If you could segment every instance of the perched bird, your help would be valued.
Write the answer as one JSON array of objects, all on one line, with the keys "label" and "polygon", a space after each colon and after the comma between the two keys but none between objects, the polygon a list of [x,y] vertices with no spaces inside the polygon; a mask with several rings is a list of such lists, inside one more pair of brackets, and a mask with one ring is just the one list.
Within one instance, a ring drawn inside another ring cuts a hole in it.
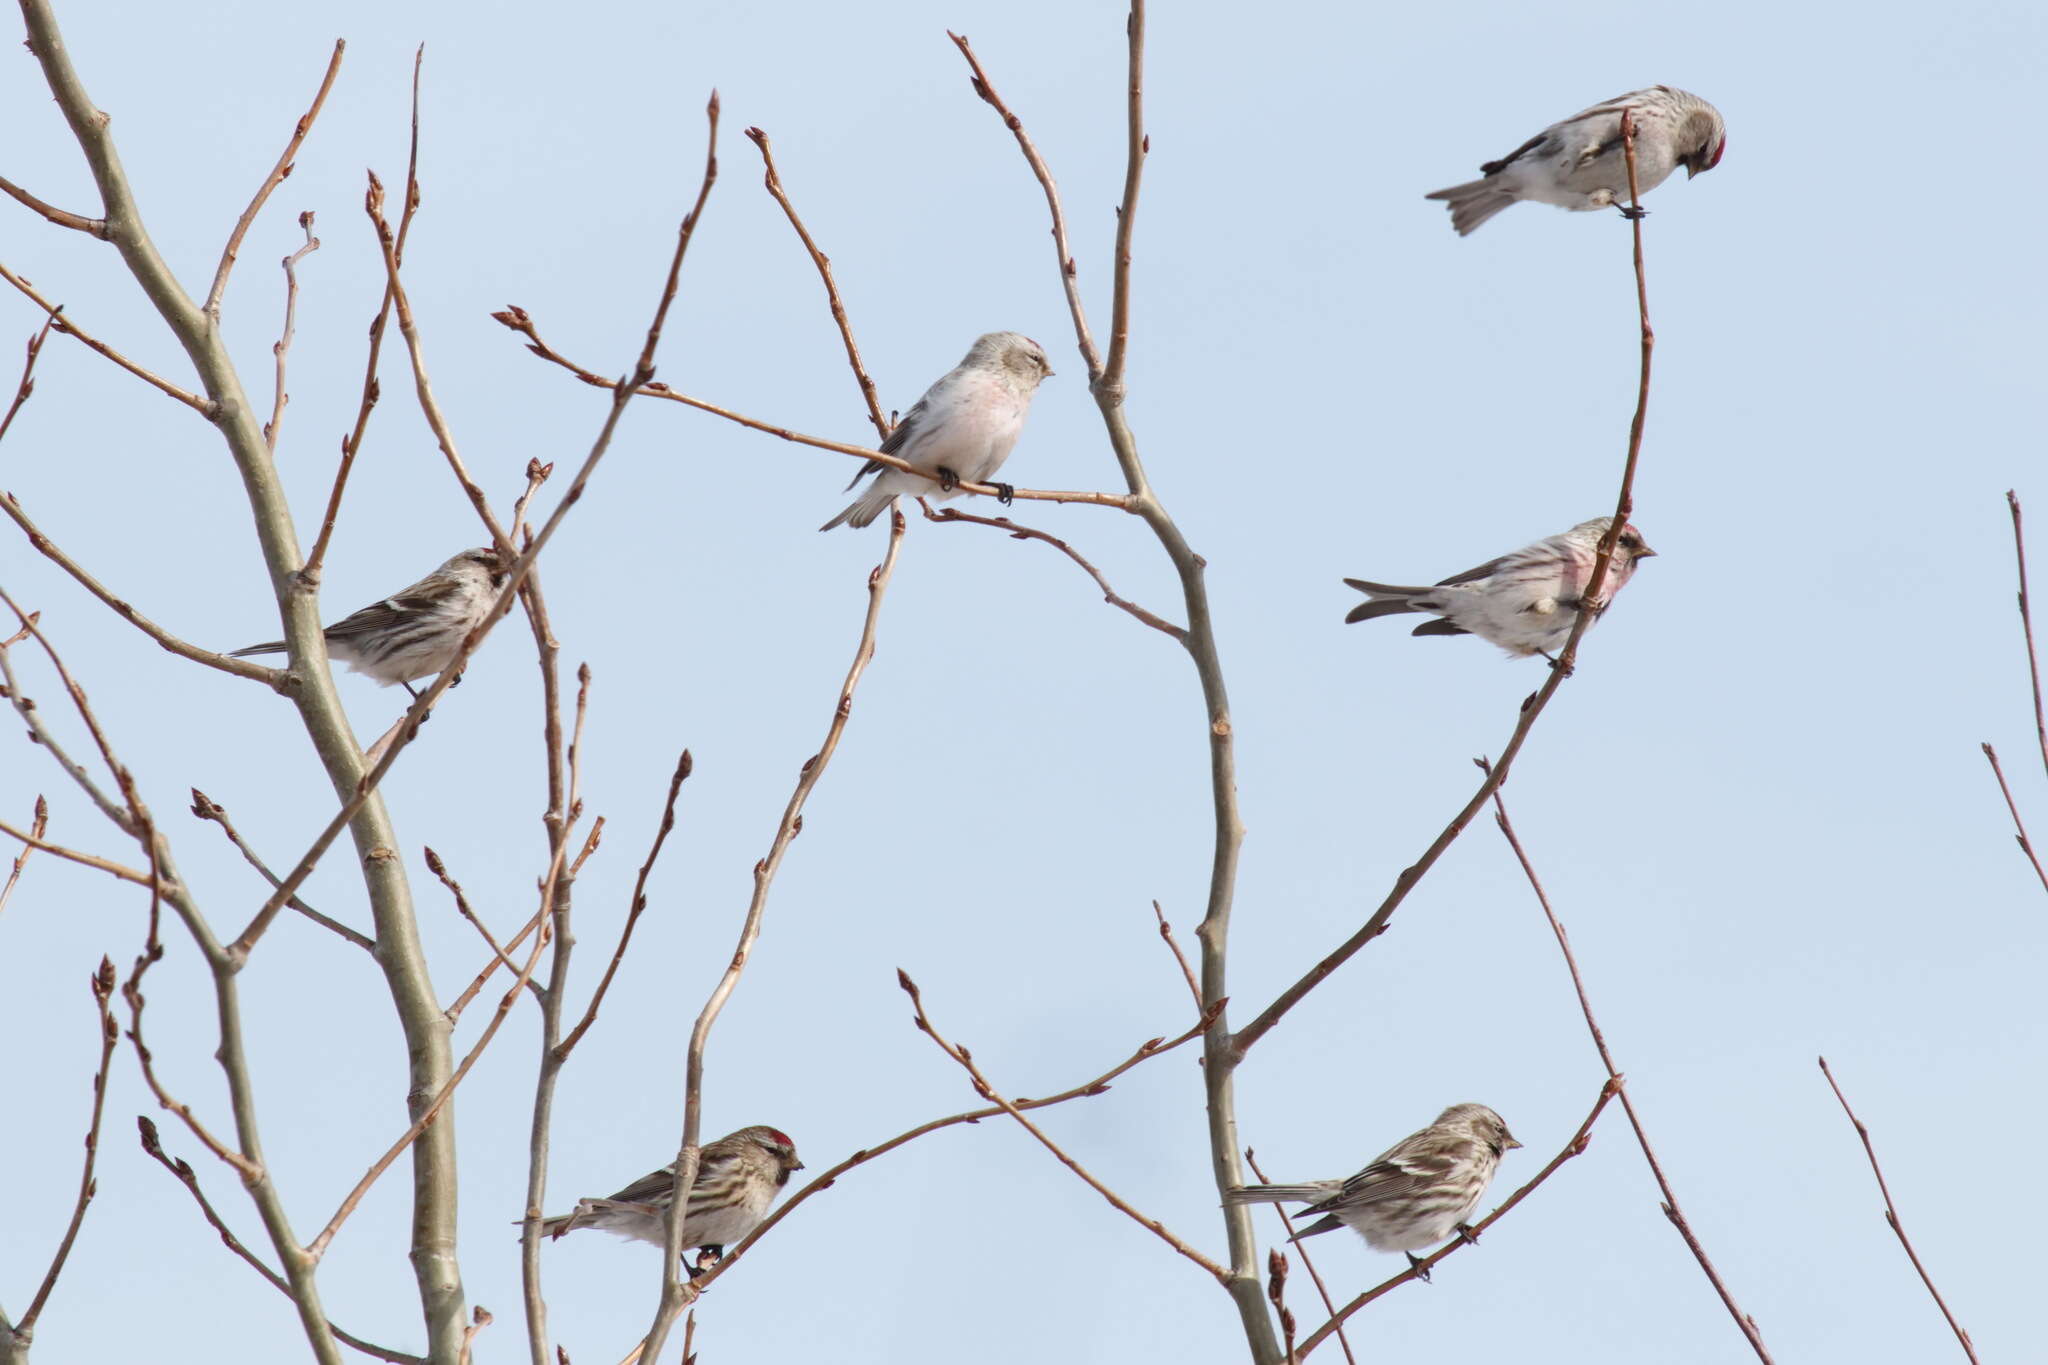
[{"label": "perched bird", "polygon": [[1347,1180],[1233,1188],[1225,1197],[1228,1204],[1313,1201],[1300,1215],[1325,1215],[1296,1233],[1292,1241],[1344,1227],[1357,1231],[1374,1250],[1411,1252],[1442,1242],[1455,1232],[1470,1238],[1464,1224],[1483,1197],[1506,1150],[1521,1147],[1496,1111],[1482,1105],[1462,1102],[1445,1109],[1432,1124],[1397,1143]]},{"label": "perched bird", "polygon": [[[1411,612],[1431,612],[1440,618],[1414,628],[1414,636],[1476,634],[1520,658],[1561,649],[1577,617],[1581,593],[1596,564],[1598,546],[1613,520],[1602,516],[1427,587],[1396,586],[1348,578],[1343,581],[1372,598],[1348,612],[1346,623]],[[1623,524],[1602,589],[1609,601],[1629,582],[1639,561],[1656,555],[1632,524]]]},{"label": "perched bird", "polygon": [[[870,474],[879,475],[863,495],[819,529],[829,530],[843,522],[855,528],[866,527],[901,494],[924,494],[939,500],[955,496],[958,482],[987,483],[1008,457],[1020,434],[1035,390],[1053,371],[1040,344],[1016,332],[997,332],[980,336],[957,367],[934,383],[886,437],[878,449],[938,478],[938,482],[870,460],[847,486],[849,490]],[[1000,500],[1007,504],[1014,489],[999,483]]]},{"label": "perched bird", "polygon": [[1724,119],[1712,105],[1688,92],[1661,85],[1610,99],[1548,128],[1502,158],[1480,166],[1484,178],[1427,194],[1426,199],[1447,201],[1454,228],[1463,237],[1516,201],[1531,200],[1583,211],[1621,204],[1628,217],[1629,186],[1621,130],[1622,111],[1631,109],[1636,133],[1637,186],[1643,194],[1663,183],[1678,166],[1685,166],[1690,177],[1718,166],[1727,145]]},{"label": "perched bird", "polygon": [[[682,1245],[701,1248],[720,1258],[726,1245],[741,1240],[762,1222],[778,1192],[785,1188],[793,1172],[805,1168],[797,1158],[792,1139],[772,1126],[750,1126],[701,1147],[698,1171],[686,1201]],[[543,1219],[540,1231],[554,1239],[582,1227],[597,1227],[626,1238],[662,1245],[665,1240],[664,1218],[671,1206],[675,1167],[672,1163],[629,1184],[606,1199],[582,1199],[572,1213]]]},{"label": "perched bird", "polygon": [[[482,620],[504,584],[509,567],[492,547],[479,547],[455,555],[422,580],[327,627],[324,634],[330,656],[384,685],[402,684],[416,697],[413,680],[438,675],[454,661],[467,634]],[[273,641],[233,651],[232,658],[287,651],[284,641]]]}]

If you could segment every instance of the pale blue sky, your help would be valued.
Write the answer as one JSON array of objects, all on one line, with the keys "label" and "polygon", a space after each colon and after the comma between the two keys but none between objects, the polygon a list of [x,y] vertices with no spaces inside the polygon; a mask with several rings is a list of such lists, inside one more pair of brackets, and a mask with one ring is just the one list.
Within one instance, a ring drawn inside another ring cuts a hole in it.
[{"label": "pale blue sky", "polygon": [[[1151,19],[1149,164],[1138,235],[1130,416],[1159,491],[1206,558],[1238,730],[1246,843],[1231,994],[1240,1023],[1356,925],[1462,801],[1543,671],[1478,644],[1342,624],[1345,576],[1432,579],[1611,508],[1635,383],[1633,301],[1621,221],[1521,206],[1462,242],[1422,196],[1592,100],[1661,80],[1715,100],[1731,127],[1723,166],[1655,193],[1647,235],[1658,366],[1636,518],[1662,556],[1644,567],[1536,733],[1507,796],[1578,950],[1609,1037],[1694,1224],[1780,1361],[1928,1361],[1957,1351],[1887,1230],[1860,1148],[1813,1064],[1825,1052],[1874,1133],[1909,1230],[1987,1359],[2025,1359],[2039,1340],[2040,971],[2048,918],[1976,745],[1993,739],[2038,827],[2048,825],[2014,613],[2005,488],[2048,506],[2038,440],[2041,189],[2031,167],[2046,24],[2029,4],[1866,9],[1726,6],[1161,6]],[[765,419],[849,441],[870,435],[812,269],[768,196],[742,128],[759,123],[838,276],[885,405],[904,408],[984,330],[1013,327],[1046,343],[1056,367],[1005,476],[1038,488],[1116,485],[1055,277],[1040,192],[943,33],[966,31],[1061,179],[1099,332],[1122,161],[1122,7],[1107,3],[552,7],[209,4],[67,10],[66,34],[166,256],[195,292],[343,35],[351,46],[327,113],[245,249],[226,310],[246,383],[265,400],[295,214],[315,209],[280,458],[308,544],[354,404],[381,271],[361,209],[364,166],[400,180],[412,47],[427,42],[422,210],[407,265],[435,379],[471,466],[504,505],[529,457],[574,461],[599,426],[604,399],[525,354],[488,312],[518,302],[564,351],[609,374],[629,366],[700,163],[704,94],[724,93],[723,169],[661,355],[665,381]],[[1210,849],[1200,695],[1179,650],[1108,607],[1068,562],[977,528],[913,525],[852,725],[780,878],[760,953],[713,1040],[706,1131],[774,1123],[816,1168],[974,1096],[909,1022],[895,967],[1011,1094],[1072,1085],[1190,1016],[1150,918],[1156,896],[1191,945]],[[579,888],[585,990],[622,915],[678,747],[698,760],[633,958],[562,1084],[550,1203],[607,1192],[673,1155],[687,1025],[724,960],[790,782],[824,730],[883,533],[817,535],[853,466],[673,406],[642,403],[543,563],[566,659],[596,671],[584,786],[608,833]],[[715,1288],[697,1335],[706,1363],[1241,1359],[1226,1299],[1011,1129],[991,1122],[925,1139],[819,1197]],[[1477,823],[1378,940],[1262,1043],[1238,1075],[1242,1129],[1277,1179],[1342,1175],[1455,1100],[1493,1104],[1522,1138],[1497,1193],[1530,1176],[1582,1118],[1601,1077],[1549,933],[1504,844]],[[1356,1320],[1368,1359],[1737,1362],[1747,1350],[1672,1231],[1617,1112],[1589,1150],[1485,1240]],[[223,649],[278,633],[237,478],[209,427],[65,338],[52,339],[0,472],[49,533],[172,630]],[[45,614],[218,921],[238,923],[263,888],[184,804],[198,785],[276,862],[289,862],[329,815],[330,794],[284,701],[160,654],[7,531],[0,582]],[[144,907],[126,888],[38,857],[1,921],[0,1061],[15,1108],[0,1130],[0,1301],[19,1312],[69,1211],[94,1042],[85,978],[102,952],[131,961]],[[42,1362],[293,1358],[290,1305],[231,1259],[132,1137],[147,1096],[125,1054],[112,1082],[99,1200],[37,1338]],[[310,924],[283,921],[245,981],[267,1145],[294,1220],[310,1233],[402,1124],[403,1052],[372,965]],[[496,926],[523,920],[543,861],[535,673],[518,623],[494,638],[387,786],[444,998],[481,965],[480,947],[419,862],[432,843]],[[396,347],[326,578],[332,620],[481,537],[423,427]],[[523,1360],[516,1258],[535,1020],[524,1007],[458,1097],[466,1287],[498,1316],[478,1359]],[[1046,1120],[1098,1173],[1207,1250],[1220,1248],[1192,1054],[1177,1054]],[[0,202],[0,253],[96,333],[186,385],[191,371],[106,247]],[[588,1234],[546,1250],[556,1332],[577,1361],[614,1361],[652,1312],[658,1255]],[[401,1174],[381,1184],[321,1270],[335,1320],[402,1349],[419,1345]],[[31,59],[0,47],[0,173],[81,212],[92,186]],[[222,1117],[204,973],[178,936],[150,980],[150,1034],[170,1085]],[[1130,598],[1177,617],[1174,579],[1143,527],[1107,509],[1018,506],[1018,519],[1073,538]],[[57,839],[126,856],[41,753],[15,739],[0,749],[0,808],[13,823],[47,790]],[[1398,1267],[1350,1238],[1322,1238],[1318,1263],[1345,1294]],[[344,856],[314,877],[307,899],[355,924],[366,918]],[[233,1179],[167,1123],[238,1230],[262,1240]],[[367,739],[403,699],[346,676],[341,692]],[[7,356],[39,320],[11,291],[0,307]]]}]

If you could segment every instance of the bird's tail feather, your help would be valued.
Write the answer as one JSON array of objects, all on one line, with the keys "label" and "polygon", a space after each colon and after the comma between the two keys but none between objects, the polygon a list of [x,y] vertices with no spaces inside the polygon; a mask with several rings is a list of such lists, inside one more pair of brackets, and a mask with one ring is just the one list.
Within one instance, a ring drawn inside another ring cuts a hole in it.
[{"label": "bird's tail feather", "polygon": [[1460,236],[1468,235],[1493,216],[1516,202],[1517,198],[1503,190],[1495,179],[1489,177],[1440,190],[1426,195],[1425,199],[1446,201],[1451,214],[1453,226]]},{"label": "bird's tail feather", "polygon": [[1327,1197],[1330,1192],[1327,1187],[1315,1185],[1258,1185],[1246,1187],[1234,1187],[1225,1194],[1225,1203],[1231,1205],[1293,1201],[1297,1200],[1315,1202]]},{"label": "bird's tail feather", "polygon": [[1336,1230],[1345,1225],[1334,1215],[1326,1215],[1315,1223],[1296,1231],[1289,1240],[1297,1242],[1308,1237]]},{"label": "bird's tail feather", "polygon": [[898,493],[875,486],[869,488],[866,492],[819,529],[827,532],[843,523],[857,529],[869,526],[895,499]]},{"label": "bird's tail feather", "polygon": [[265,654],[286,652],[287,648],[286,643],[280,640],[256,645],[229,652],[229,657],[246,657]]},{"label": "bird's tail feather", "polygon": [[1345,616],[1346,623],[1355,623],[1388,615],[1408,613],[1423,610],[1411,601],[1414,596],[1428,592],[1427,588],[1390,585],[1348,578],[1343,581],[1349,586],[1367,594],[1372,599],[1355,607]]}]

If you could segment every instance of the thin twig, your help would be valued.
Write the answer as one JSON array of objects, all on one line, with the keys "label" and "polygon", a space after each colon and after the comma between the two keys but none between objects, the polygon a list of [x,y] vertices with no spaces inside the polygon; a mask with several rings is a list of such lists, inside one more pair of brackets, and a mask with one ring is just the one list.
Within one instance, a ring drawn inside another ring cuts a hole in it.
[{"label": "thin twig", "polygon": [[212,420],[218,408],[212,401],[187,391],[151,372],[82,330],[64,313],[65,305],[53,304],[37,291],[31,282],[0,264],[0,276],[42,309],[53,321],[56,330],[71,337],[133,375]]},{"label": "thin twig", "polygon": [[1976,1365],[1978,1358],[1968,1333],[1956,1319],[1922,1263],[1903,1227],[1874,1150],[1867,1127],[1852,1110],[1824,1056],[1819,1058],[1819,1066],[1862,1142],[1886,1206],[1885,1220],[1894,1232],[1923,1282],[1971,1362]]},{"label": "thin twig", "polygon": [[123,987],[123,996],[130,1009],[129,1038],[136,1052],[144,1079],[162,1108],[177,1115],[196,1138],[216,1157],[236,1170],[246,1184],[252,1185],[266,1178],[264,1169],[213,1135],[199,1120],[189,1105],[173,1097],[156,1075],[153,1064],[154,1059],[142,1036],[141,1027],[145,998],[138,986],[142,973],[161,951],[152,935],[151,945]]},{"label": "thin twig", "polygon": [[104,219],[94,219],[56,208],[8,180],[0,177],[0,190],[56,225],[84,232],[102,240],[107,239],[107,227]]},{"label": "thin twig", "polygon": [[[196,1173],[186,1160],[170,1158],[162,1148],[158,1132],[152,1121],[145,1116],[138,1116],[141,1144],[145,1152],[162,1165],[186,1187],[198,1204],[203,1215],[226,1247],[254,1269],[264,1280],[289,1297],[292,1293],[290,1283],[255,1255],[236,1237],[213,1207],[198,1183]],[[428,1365],[423,1358],[372,1344],[330,1324],[335,1338],[359,1352],[398,1365]]]},{"label": "thin twig", "polygon": [[646,884],[675,821],[675,807],[681,787],[693,772],[693,757],[686,748],[680,756],[669,785],[662,815],[649,853],[638,872],[628,912],[615,950],[582,1016],[556,1049],[557,1058],[565,1060],[593,1023],[625,955],[637,922],[647,905]]},{"label": "thin twig", "polygon": [[785,192],[774,162],[768,135],[759,127],[749,127],[744,134],[756,144],[763,158],[765,187],[785,213],[817,269],[826,290],[830,311],[840,332],[850,365],[879,438],[886,439],[892,428],[881,409],[875,384],[865,368],[831,269],[830,259],[819,249]]},{"label": "thin twig", "polygon": [[[1006,1114],[1002,1106],[994,1105],[930,1120],[884,1141],[861,1149],[820,1174],[777,1207],[753,1232],[729,1250],[717,1265],[693,1282],[700,1292],[787,1215],[811,1197],[833,1186],[842,1175],[914,1140],[941,1129],[964,1124],[977,1124],[983,1119]],[[1128,1057],[1094,1078],[1060,1092],[1040,1098],[1016,1098],[1009,1102],[1018,1110],[1036,1110],[1106,1093],[1114,1080],[1140,1064],[1174,1050],[1204,1034],[1220,1010],[1205,1010],[1191,1027],[1172,1039],[1152,1038],[1143,1043]]]},{"label": "thin twig", "polygon": [[[453,896],[458,913],[473,926],[493,952],[495,964],[503,966],[517,975],[521,968],[511,960],[506,949],[499,944],[488,928],[472,910],[460,885],[449,874],[441,857],[430,846],[424,848],[424,860],[429,870]],[[528,985],[537,1000],[545,1000],[539,984],[529,981]]]},{"label": "thin twig", "polygon": [[[318,536],[300,572],[301,581],[315,588],[335,528],[344,491],[372,412],[382,393],[377,370],[394,297],[388,280],[378,312],[370,327],[368,353],[359,408],[352,430],[343,440],[341,454]],[[393,247],[394,260],[401,263],[412,220],[421,202],[417,174],[418,160],[420,83],[424,44],[417,48],[412,82],[410,136],[406,184],[406,198]]]},{"label": "thin twig", "polygon": [[172,654],[236,676],[260,682],[274,689],[279,687],[286,671],[200,648],[168,632],[101,584],[95,577],[55,545],[30,519],[13,493],[0,491],[0,508],[24,532],[31,546],[65,571],[87,591]]},{"label": "thin twig", "polygon": [[1554,911],[1537,874],[1513,828],[1497,789],[1493,796],[1497,826],[1512,849],[1554,933],[1569,970],[1581,1010],[1611,1085],[1619,1094],[1623,1109],[1663,1198],[1662,1210],[1693,1254],[1699,1266],[1763,1365],[1771,1365],[1771,1359],[1754,1319],[1741,1310],[1693,1230],[1649,1140],[1591,1008],[1583,980],[1564,927]]},{"label": "thin twig", "polygon": [[242,241],[270,195],[294,169],[293,160],[308,134],[335,81],[345,49],[345,41],[338,38],[320,86],[309,110],[298,122],[290,139],[274,166],[237,222],[225,247],[202,310],[217,322],[220,315],[220,303]]},{"label": "thin twig", "polygon": [[923,1005],[920,991],[912,979],[899,967],[897,981],[913,1002],[916,1026],[967,1072],[977,1093],[1013,1118],[1058,1160],[1117,1209],[1166,1242],[1173,1249],[1223,1283],[1228,1281],[1231,1273],[1166,1228],[1161,1221],[1143,1214],[1102,1182],[1054,1142],[1042,1129],[1025,1117],[1019,1107],[999,1094],[974,1062],[967,1047],[950,1042],[933,1026]]},{"label": "thin twig", "polygon": [[[1394,886],[1357,932],[1315,965],[1231,1039],[1233,1055],[1239,1059],[1297,1003],[1384,930],[1395,911],[1506,780],[1530,732],[1560,687],[1573,673],[1581,640],[1603,606],[1600,597],[1618,540],[1633,508],[1633,487],[1643,438],[1650,387],[1654,334],[1649,320],[1642,240],[1642,216],[1632,219],[1633,263],[1639,308],[1640,368],[1637,401],[1631,422],[1627,451],[1613,521],[1597,547],[1594,565],[1581,595],[1581,605],[1564,646],[1543,685],[1522,703],[1516,726],[1476,792],[1428,846],[1420,858],[1397,876]],[[1624,110],[1622,128],[1632,207],[1641,210],[1636,188],[1635,135],[1631,113]]]},{"label": "thin twig", "polygon": [[111,1058],[119,1039],[119,1029],[113,1017],[110,1003],[116,980],[115,967],[105,955],[89,983],[97,1010],[101,1046],[99,1061],[92,1081],[93,1099],[89,1128],[85,1140],[85,1160],[78,1193],[69,1223],[36,1294],[13,1330],[16,1337],[25,1339],[33,1335],[34,1326],[63,1269],[97,1189],[95,1168]]},{"label": "thin twig", "polygon": [[1171,925],[1165,918],[1159,902],[1155,899],[1152,903],[1160,935],[1174,957],[1189,988],[1195,1004],[1198,1009],[1203,1007],[1201,990],[1188,960],[1182,951],[1174,935]]},{"label": "thin twig", "polygon": [[[683,1128],[671,1188],[671,1212],[685,1209],[699,1162],[704,1059],[710,1031],[741,979],[760,934],[775,877],[792,841],[803,828],[803,807],[829,765],[849,721],[856,690],[874,654],[880,612],[898,560],[908,523],[899,507],[891,507],[889,540],[882,561],[867,575],[867,605],[855,653],[840,687],[823,742],[802,765],[766,855],[753,867],[753,890],[733,956],[696,1018],[686,1050]],[[656,1361],[677,1317],[709,1280],[702,1278],[687,1284],[680,1278],[684,1219],[673,1215],[667,1220],[660,1299],[653,1322],[643,1340],[646,1359]]]},{"label": "thin twig", "polygon": [[73,759],[45,723],[41,709],[23,690],[12,664],[12,647],[24,637],[33,636],[46,653],[68,695],[80,709],[104,757],[107,747],[82,691],[78,689],[47,636],[39,628],[40,613],[28,613],[1,587],[0,602],[6,604],[22,623],[21,630],[0,645],[0,686],[4,686],[5,696],[28,731],[31,740],[45,750],[113,825],[131,838],[139,837],[139,828],[126,801],[118,800],[104,792],[84,765]]},{"label": "thin twig", "polygon": [[271,420],[265,425],[263,432],[266,442],[274,453],[285,406],[288,401],[285,385],[286,357],[293,339],[297,293],[296,264],[321,245],[318,239],[311,234],[315,215],[310,210],[300,214],[299,223],[306,236],[305,244],[296,251],[284,258],[282,264],[287,280],[285,316],[279,341],[273,345],[275,360],[275,390]]},{"label": "thin twig", "polygon": [[[0,888],[0,913],[4,911],[18,883],[33,848],[25,844],[19,854],[14,858],[9,876],[4,886]],[[32,838],[41,840],[47,831],[48,807],[46,798],[40,794],[36,798],[30,832]]]},{"label": "thin twig", "polygon": [[2035,851],[2012,793],[2007,783],[1994,747],[1987,742],[1980,746],[1991,766],[2016,828],[2016,840],[2023,853],[2032,865],[2044,887],[2048,890],[2048,873]]},{"label": "thin twig", "polygon": [[[1004,102],[987,77],[966,36],[948,31],[947,35],[967,61],[972,71],[971,84],[977,96],[994,108],[1014,136],[1026,160],[1044,192],[1048,204],[1060,275],[1076,330],[1077,344],[1084,360],[1092,387],[1104,372],[1081,303],[1077,277],[1077,268],[1070,246],[1058,190],[1051,173],[1018,118]],[[1127,253],[1129,244],[1126,240],[1119,245]]]},{"label": "thin twig", "polygon": [[[267,865],[244,841],[230,821],[224,808],[197,788],[191,788],[192,813],[200,819],[217,823],[245,860],[275,889],[280,881]],[[294,895],[287,904],[311,920],[374,956],[376,951],[375,941],[350,927],[319,912]]]},{"label": "thin twig", "polygon": [[[1276,1203],[1271,1206],[1278,1215],[1283,1226],[1287,1242],[1296,1246],[1327,1312],[1333,1321],[1339,1342],[1350,1365],[1356,1365],[1356,1359],[1340,1321],[1336,1321],[1337,1307],[1324,1281],[1309,1255],[1306,1244],[1296,1240],[1294,1220],[1281,1204]],[[1246,1163],[1259,1182],[1268,1183],[1267,1177],[1256,1161],[1253,1149],[1247,1148],[1245,1152]],[[1287,1325],[1289,1355],[1295,1355],[1292,1326]]]},{"label": "thin twig", "polygon": [[47,841],[36,835],[0,820],[0,832],[24,845],[24,858],[27,850],[39,850],[70,861],[108,873],[122,880],[147,887],[153,884],[150,874],[95,855]]},{"label": "thin twig", "polygon": [[51,314],[27,343],[24,366],[15,394],[4,416],[0,418],[0,440],[4,438],[17,414],[34,391],[34,370],[42,349],[57,320],[57,314]]},{"label": "thin twig", "polygon": [[2048,771],[2048,713],[2044,713],[2043,688],[2031,617],[2021,504],[2014,489],[2006,493],[2012,520],[2019,580],[2018,604],[2028,656],[2033,706],[2044,769]]},{"label": "thin twig", "polygon": [[1286,1255],[1275,1247],[1268,1252],[1268,1285],[1267,1294],[1280,1324],[1283,1342],[1283,1358],[1286,1365],[1298,1365],[1299,1358],[1296,1348],[1296,1318],[1285,1302],[1285,1284],[1288,1277],[1289,1264]]},{"label": "thin twig", "polygon": [[936,511],[921,497],[917,501],[927,520],[942,523],[952,522],[982,525],[1002,530],[1016,540],[1035,540],[1046,543],[1063,552],[1087,573],[1103,591],[1105,602],[1126,612],[1142,623],[1184,644],[1187,636],[1186,630],[1118,595],[1098,569],[1065,541],[1039,530],[1015,524],[1007,517],[988,518],[949,508]]},{"label": "thin twig", "polygon": [[[941,475],[914,468],[902,457],[866,447],[814,437],[753,418],[671,389],[665,384],[657,382],[642,385],[636,392],[694,408],[789,442],[847,455],[939,483]],[[541,358],[563,368],[594,388],[615,389],[620,381],[603,377],[566,357],[541,340],[527,310],[514,305],[491,315],[499,323],[527,338],[527,349]],[[1043,490],[1018,488],[1009,491],[1018,500],[1110,506],[1132,510],[1126,495],[1091,491]],[[957,490],[977,495],[996,496],[1004,491],[991,484],[959,482]]]},{"label": "thin twig", "polygon": [[1480,1221],[1472,1225],[1468,1237],[1458,1237],[1427,1257],[1419,1258],[1405,1270],[1355,1297],[1301,1343],[1298,1353],[1304,1359],[1332,1333],[1340,1331],[1343,1323],[1359,1310],[1409,1281],[1426,1278],[1438,1263],[1470,1244],[1477,1244],[1480,1235],[1505,1216],[1568,1161],[1586,1151],[1592,1127],[1610,1100],[1623,1093],[1621,1080],[1617,1076],[1605,1083],[1589,1114],[1572,1137],[1547,1165]]}]

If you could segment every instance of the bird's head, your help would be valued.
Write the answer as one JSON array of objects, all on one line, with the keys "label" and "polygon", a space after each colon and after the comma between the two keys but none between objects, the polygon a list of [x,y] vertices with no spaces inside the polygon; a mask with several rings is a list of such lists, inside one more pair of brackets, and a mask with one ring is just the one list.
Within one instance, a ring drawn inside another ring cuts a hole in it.
[{"label": "bird's head", "polygon": [[1473,1103],[1464,1103],[1451,1106],[1441,1113],[1433,1126],[1461,1128],[1470,1134],[1472,1138],[1491,1148],[1497,1156],[1510,1149],[1522,1147],[1521,1143],[1512,1136],[1501,1116],[1487,1106]]},{"label": "bird's head", "polygon": [[1687,169],[1689,179],[1718,165],[1725,154],[1727,139],[1725,124],[1718,112],[1708,106],[1692,112],[1680,130],[1678,163]]},{"label": "bird's head", "polygon": [[985,334],[977,340],[963,363],[1002,370],[1015,381],[1031,389],[1054,373],[1044,350],[1036,341],[1014,331]]},{"label": "bird's head", "polygon": [[789,1136],[778,1129],[767,1126],[754,1126],[743,1131],[746,1138],[773,1158],[781,1169],[779,1183],[786,1182],[790,1173],[805,1168],[797,1156],[793,1141]]},{"label": "bird's head", "polygon": [[441,568],[444,573],[463,575],[479,573],[487,575],[492,588],[502,588],[510,567],[509,562],[493,547],[486,546],[466,550],[447,561]]}]

